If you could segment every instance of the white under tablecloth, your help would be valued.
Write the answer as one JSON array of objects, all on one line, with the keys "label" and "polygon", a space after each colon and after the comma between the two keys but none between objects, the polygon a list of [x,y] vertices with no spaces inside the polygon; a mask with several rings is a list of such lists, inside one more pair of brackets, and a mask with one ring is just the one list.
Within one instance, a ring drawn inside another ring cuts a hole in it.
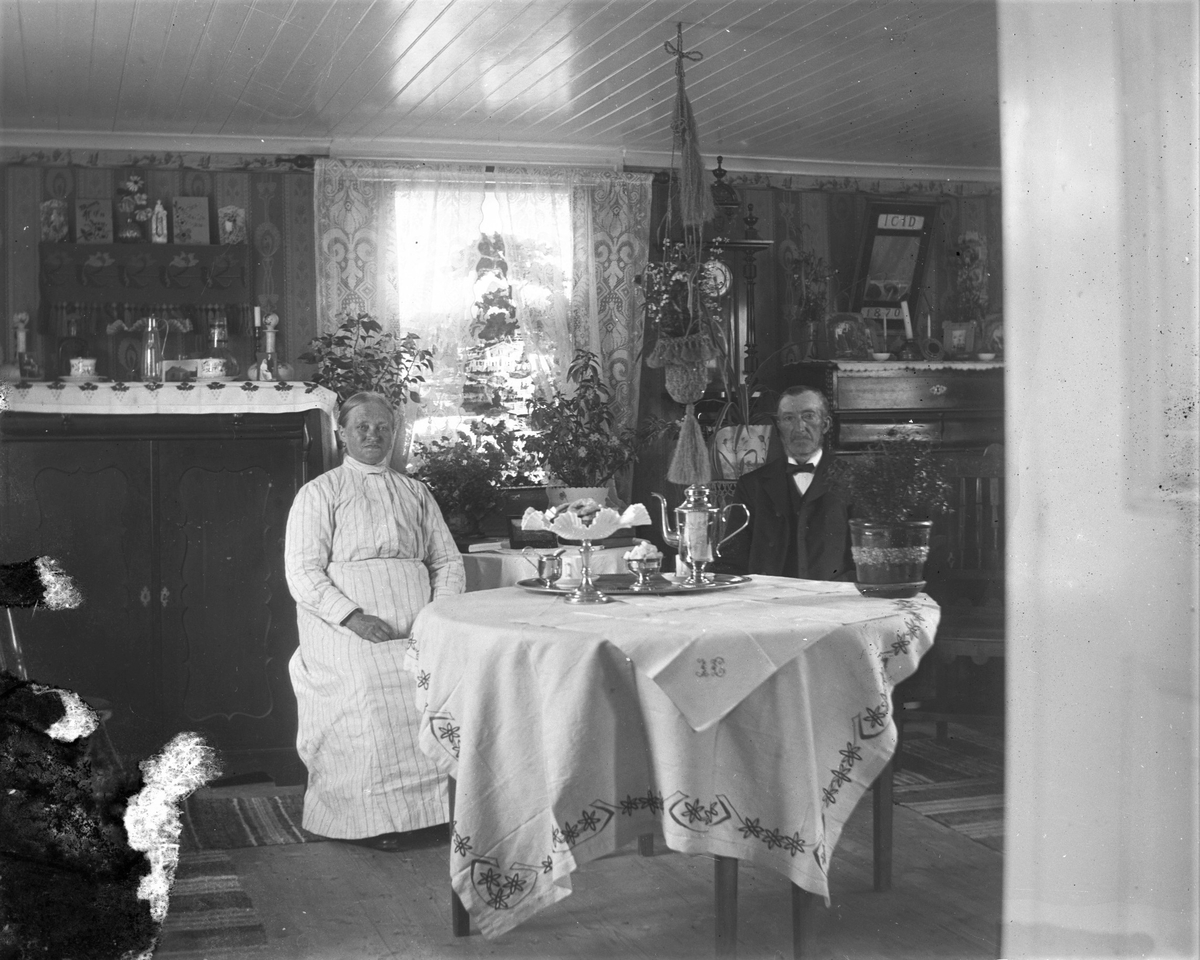
[{"label": "white under tablecloth", "polygon": [[[571,872],[582,862],[607,854],[660,825],[669,847],[682,852],[725,855],[768,865],[806,889],[827,897],[826,866],[846,818],[892,754],[896,742],[889,695],[893,684],[912,673],[933,639],[940,611],[927,597],[901,601],[868,600],[848,585],[756,577],[751,585],[683,597],[625,597],[610,605],[581,606],[511,587],[431,603],[415,621],[409,667],[417,676],[421,747],[458,785],[451,862],[452,885],[485,935],[496,936],[571,892]],[[698,725],[676,703],[696,707],[689,685],[719,705],[720,719]]]},{"label": "white under tablecloth", "polygon": [[[524,579],[535,578],[537,574],[536,566],[523,555],[522,551],[509,548],[500,548],[495,550],[462,554],[466,575],[466,588],[468,592],[511,586]],[[623,555],[630,547],[594,550],[591,560],[591,571],[593,576],[627,572]],[[578,548],[567,548],[563,556],[563,581],[573,581],[577,583],[580,576],[580,557]],[[547,549],[539,552],[551,552]]]}]

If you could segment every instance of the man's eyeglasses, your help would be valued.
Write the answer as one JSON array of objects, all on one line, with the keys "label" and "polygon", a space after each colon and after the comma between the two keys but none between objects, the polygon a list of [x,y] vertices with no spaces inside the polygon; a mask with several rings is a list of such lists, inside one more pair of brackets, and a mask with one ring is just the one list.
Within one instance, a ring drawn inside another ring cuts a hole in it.
[{"label": "man's eyeglasses", "polygon": [[817,411],[804,411],[798,414],[792,413],[778,415],[773,419],[782,427],[786,426],[790,427],[802,422],[807,425],[814,425],[821,422],[824,419],[822,414]]}]

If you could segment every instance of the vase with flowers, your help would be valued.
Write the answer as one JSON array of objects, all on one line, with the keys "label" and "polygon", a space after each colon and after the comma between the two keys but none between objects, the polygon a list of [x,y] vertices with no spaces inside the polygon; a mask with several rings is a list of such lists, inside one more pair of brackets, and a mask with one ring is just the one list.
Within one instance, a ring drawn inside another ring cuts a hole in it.
[{"label": "vase with flowers", "polygon": [[132,174],[118,184],[116,208],[116,238],[118,242],[141,242],[145,240],[146,225],[153,215],[153,209],[149,206],[144,177],[138,174]]},{"label": "vase with flowers", "polygon": [[887,598],[913,597],[925,587],[924,566],[928,557],[933,517],[947,509],[949,489],[944,465],[933,443],[894,430],[887,438],[870,448],[867,453],[853,457],[840,480],[851,500],[853,519],[849,520],[858,591],[864,595]]},{"label": "vase with flowers", "polygon": [[532,432],[525,443],[525,449],[536,458],[561,489],[551,488],[551,495],[561,502],[590,497],[603,504],[610,480],[634,461],[638,447],[638,434],[633,428],[619,426],[612,404],[613,393],[604,381],[597,356],[588,351],[578,349],[568,368],[566,389],[552,388],[548,393],[535,396],[531,403],[528,421]]}]

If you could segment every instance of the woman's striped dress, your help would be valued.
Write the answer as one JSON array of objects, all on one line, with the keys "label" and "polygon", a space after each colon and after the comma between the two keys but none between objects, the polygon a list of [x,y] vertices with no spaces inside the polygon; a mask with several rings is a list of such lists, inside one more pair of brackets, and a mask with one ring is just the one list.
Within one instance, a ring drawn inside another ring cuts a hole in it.
[{"label": "woman's striped dress", "polygon": [[[463,592],[465,580],[461,558],[432,495],[424,485],[382,465],[367,465],[347,457],[343,464],[308,483],[298,492],[287,521],[285,555],[287,582],[296,601],[300,643],[289,665],[299,713],[298,752],[309,770],[302,825],[314,833],[337,838],[354,838],[414,830],[448,821],[445,783],[417,745],[419,714],[415,706],[415,681],[402,667],[410,629],[417,612],[435,597]],[[391,624],[397,640],[372,644],[339,624],[358,608]]]}]

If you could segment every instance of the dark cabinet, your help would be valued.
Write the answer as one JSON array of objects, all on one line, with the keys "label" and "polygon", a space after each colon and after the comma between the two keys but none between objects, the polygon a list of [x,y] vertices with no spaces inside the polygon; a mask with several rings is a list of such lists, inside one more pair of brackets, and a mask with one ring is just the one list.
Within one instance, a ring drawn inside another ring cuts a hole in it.
[{"label": "dark cabinet", "polygon": [[779,388],[804,384],[822,389],[832,405],[835,423],[835,445],[842,450],[854,450],[882,439],[890,431],[896,430],[941,443],[944,448],[980,448],[1003,441],[1004,384],[1002,367],[998,364],[985,365],[885,362],[817,362],[785,363]]},{"label": "dark cabinet", "polygon": [[296,708],[286,668],[297,643],[295,608],[283,575],[283,544],[287,514],[298,487],[321,471],[317,412],[262,415],[183,415],[67,416],[7,413],[0,418],[3,519],[0,548],[6,561],[47,554],[58,559],[80,587],[85,603],[75,611],[13,611],[30,677],[110,700],[114,708],[109,730],[119,750],[138,756],[157,749],[176,731],[197,730],[221,751],[228,772],[264,770],[282,781],[296,778]]}]

